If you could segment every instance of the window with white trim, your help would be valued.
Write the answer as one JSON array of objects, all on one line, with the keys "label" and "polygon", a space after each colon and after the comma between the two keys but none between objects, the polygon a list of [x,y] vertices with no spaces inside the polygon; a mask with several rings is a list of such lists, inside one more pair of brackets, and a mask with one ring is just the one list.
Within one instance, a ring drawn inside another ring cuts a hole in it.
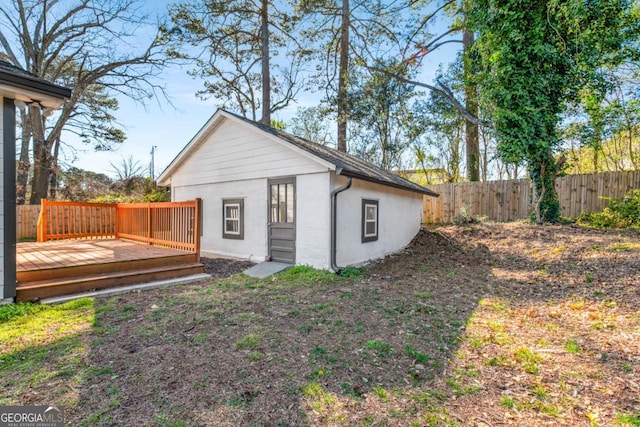
[{"label": "window with white trim", "polygon": [[222,227],[223,230],[222,237],[229,239],[244,239],[244,199],[223,199],[222,205],[223,209],[222,216],[223,222]]},{"label": "window with white trim", "polygon": [[378,208],[378,201],[374,200],[362,199],[362,243],[374,241],[378,240],[378,225],[379,221]]}]

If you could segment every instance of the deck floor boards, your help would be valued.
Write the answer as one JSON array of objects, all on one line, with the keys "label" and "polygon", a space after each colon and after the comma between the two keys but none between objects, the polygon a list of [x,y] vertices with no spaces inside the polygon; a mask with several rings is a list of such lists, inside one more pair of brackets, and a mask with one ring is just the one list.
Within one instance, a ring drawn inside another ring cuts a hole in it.
[{"label": "deck floor boards", "polygon": [[180,250],[153,246],[116,239],[97,239],[93,240],[65,240],[42,242],[28,242],[18,243],[16,249],[16,262],[17,272],[69,267],[99,263],[119,262],[182,255],[190,253]]}]

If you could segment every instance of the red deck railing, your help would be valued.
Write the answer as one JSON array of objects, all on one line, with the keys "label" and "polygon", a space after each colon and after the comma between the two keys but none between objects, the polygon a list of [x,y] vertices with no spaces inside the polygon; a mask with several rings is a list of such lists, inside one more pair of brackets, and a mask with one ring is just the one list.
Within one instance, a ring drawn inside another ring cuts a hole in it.
[{"label": "red deck railing", "polygon": [[49,240],[71,239],[120,238],[153,245],[184,250],[200,254],[201,199],[181,202],[145,203],[120,203],[112,204],[52,201],[43,199],[37,227],[37,241],[42,242]]}]

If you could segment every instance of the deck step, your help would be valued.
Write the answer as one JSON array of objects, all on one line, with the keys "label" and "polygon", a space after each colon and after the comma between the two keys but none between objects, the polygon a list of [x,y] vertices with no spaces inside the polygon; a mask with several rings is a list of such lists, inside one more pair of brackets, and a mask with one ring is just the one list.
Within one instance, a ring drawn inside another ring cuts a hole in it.
[{"label": "deck step", "polygon": [[132,259],[117,261],[103,261],[96,259],[95,263],[63,267],[56,267],[40,269],[17,271],[16,275],[18,283],[23,283],[47,280],[52,279],[75,278],[81,276],[87,276],[105,273],[134,271],[179,264],[190,264],[196,262],[196,255],[191,253],[180,255],[173,255],[151,258]]},{"label": "deck step", "polygon": [[108,272],[70,278],[58,278],[18,283],[16,301],[32,301],[55,296],[70,294],[87,291],[155,281],[191,275],[204,272],[204,265],[199,263],[189,263],[142,269],[131,271],[124,271]]}]

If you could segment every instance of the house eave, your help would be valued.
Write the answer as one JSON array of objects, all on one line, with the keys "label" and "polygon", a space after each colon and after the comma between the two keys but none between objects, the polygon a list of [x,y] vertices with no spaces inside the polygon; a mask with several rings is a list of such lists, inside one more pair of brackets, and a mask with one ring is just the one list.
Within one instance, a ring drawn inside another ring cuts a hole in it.
[{"label": "house eave", "polygon": [[428,189],[423,187],[417,188],[407,186],[379,179],[366,175],[361,174],[356,172],[345,169],[341,169],[337,171],[336,170],[336,174],[378,184],[400,189],[425,195],[433,197],[439,197],[439,194]]},{"label": "house eave", "polygon": [[72,93],[71,89],[52,83],[22,70],[8,63],[2,62],[0,65],[0,96],[7,98],[23,101],[28,103],[35,102],[39,104],[43,107],[54,109],[59,108],[65,100],[70,98]]}]

